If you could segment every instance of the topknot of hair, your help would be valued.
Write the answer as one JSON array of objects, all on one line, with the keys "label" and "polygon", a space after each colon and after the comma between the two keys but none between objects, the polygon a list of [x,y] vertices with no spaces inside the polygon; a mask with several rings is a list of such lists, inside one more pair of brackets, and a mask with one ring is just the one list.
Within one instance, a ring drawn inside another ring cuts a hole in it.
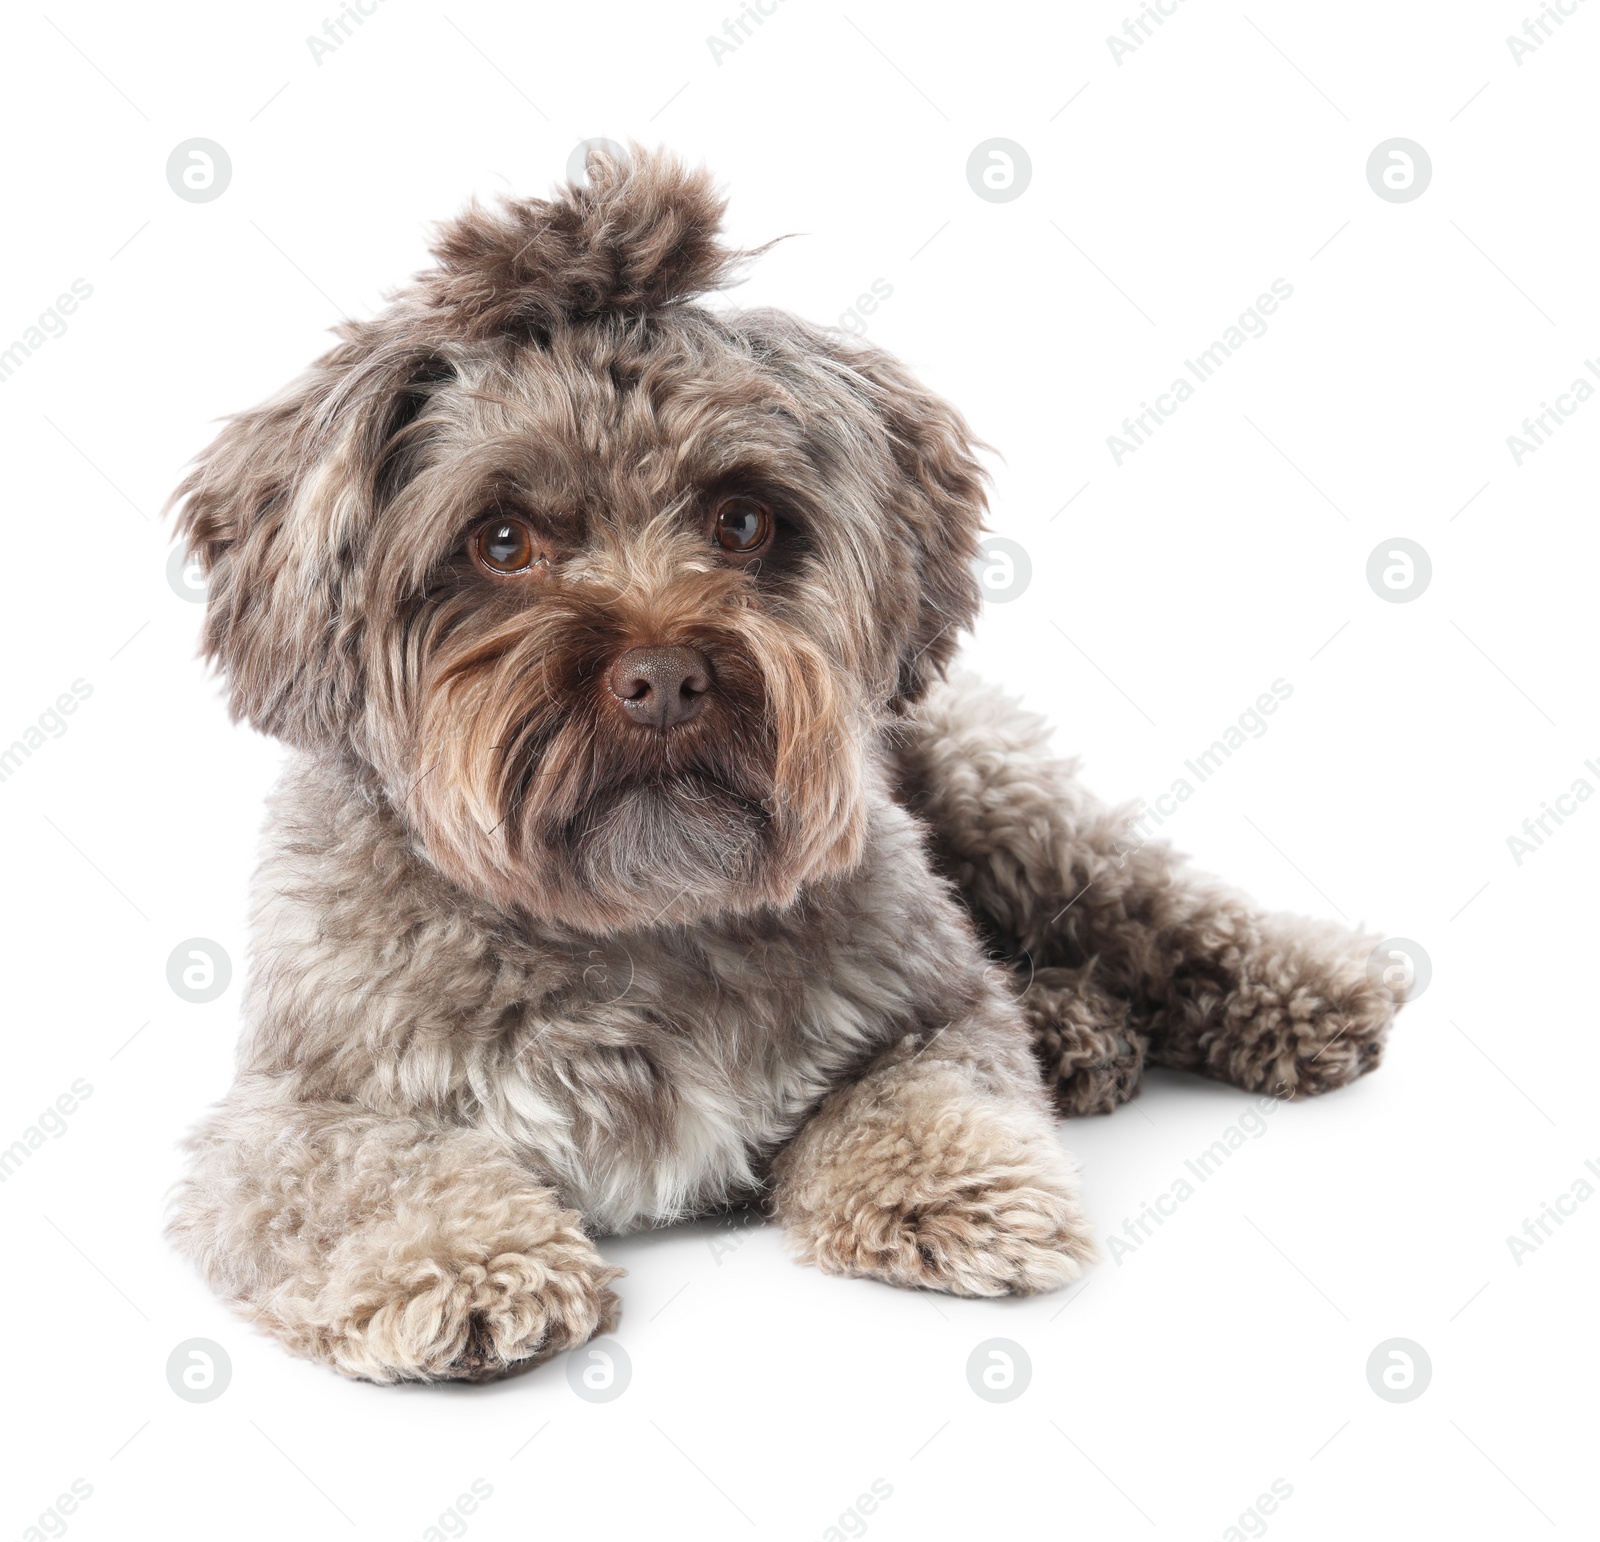
[{"label": "topknot of hair", "polygon": [[476,204],[441,228],[433,252],[440,266],[420,276],[424,298],[470,336],[538,335],[565,321],[612,313],[647,314],[730,284],[740,261],[754,253],[728,247],[719,238],[726,202],[704,168],[689,170],[671,153],[631,147],[628,153],[591,148],[586,163],[587,181],[560,186],[550,199],[507,200],[492,210]]}]

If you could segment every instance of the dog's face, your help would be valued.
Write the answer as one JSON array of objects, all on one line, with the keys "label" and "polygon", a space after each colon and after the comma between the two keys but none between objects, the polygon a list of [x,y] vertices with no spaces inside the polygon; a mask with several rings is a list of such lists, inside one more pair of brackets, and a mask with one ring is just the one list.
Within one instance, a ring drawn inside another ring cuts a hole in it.
[{"label": "dog's face", "polygon": [[629,164],[592,156],[587,186],[490,215],[474,210],[444,232],[433,269],[372,322],[346,326],[343,343],[277,400],[232,420],[180,489],[183,529],[209,576],[206,649],[227,671],[235,713],[311,752],[353,754],[370,766],[423,853],[454,880],[501,906],[595,931],[789,903],[802,885],[859,859],[874,736],[945,664],[978,599],[971,565],[984,504],[966,425],[884,355],[769,311],[717,316],[687,301],[723,281],[735,257],[715,240],[722,208],[704,176],[637,152]]}]

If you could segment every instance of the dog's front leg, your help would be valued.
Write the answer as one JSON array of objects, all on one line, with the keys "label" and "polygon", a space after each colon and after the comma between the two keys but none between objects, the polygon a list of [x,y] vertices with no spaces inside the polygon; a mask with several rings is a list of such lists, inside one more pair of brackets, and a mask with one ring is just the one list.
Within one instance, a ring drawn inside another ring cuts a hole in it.
[{"label": "dog's front leg", "polygon": [[862,1077],[826,1098],[773,1165],[774,1209],[802,1258],[829,1272],[977,1296],[1047,1291],[1074,1280],[1098,1254],[1078,1201],[1074,1166],[1058,1143],[1022,1020],[1014,1004],[995,993],[965,1021],[908,1036],[879,1056]]},{"label": "dog's front leg", "polygon": [[194,1160],[177,1196],[169,1232],[223,1296],[295,1352],[327,1363],[348,1376],[373,1380],[487,1380],[544,1360],[614,1325],[618,1303],[609,1282],[623,1271],[606,1265],[570,1210],[504,1147],[482,1132],[409,1118],[385,1118],[345,1103],[289,1101],[279,1088],[245,1079],[190,1143]]}]

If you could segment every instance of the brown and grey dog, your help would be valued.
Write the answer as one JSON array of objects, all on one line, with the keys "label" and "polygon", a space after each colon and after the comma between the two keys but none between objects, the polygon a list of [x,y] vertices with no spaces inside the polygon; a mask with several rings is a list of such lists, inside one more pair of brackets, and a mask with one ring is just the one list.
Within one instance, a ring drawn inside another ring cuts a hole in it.
[{"label": "brown and grey dog", "polygon": [[974,1295],[1052,1290],[1096,1254],[1051,1112],[1105,1112],[1136,1093],[1145,1061],[1196,1070],[1253,1091],[1305,1095],[1345,1083],[1376,1065],[1398,996],[1367,975],[1368,938],[1259,911],[1126,833],[1048,750],[1042,725],[984,688],[943,678],[979,597],[973,569],[985,501],[964,420],[882,352],[770,310],[716,313],[693,302],[726,281],[740,257],[717,238],[723,205],[705,175],[641,152],[591,157],[586,185],[462,217],[442,231],[431,269],[266,405],[231,420],[180,488],[181,528],[210,581],[204,648],[225,672],[234,712],[296,751],[274,800],[253,909],[253,964],[236,1085],[195,1136],[170,1231],[218,1291],[293,1350],[370,1380],[492,1377],[552,1356],[615,1324],[614,1277],[594,1239],[760,1199],[822,1270]]}]

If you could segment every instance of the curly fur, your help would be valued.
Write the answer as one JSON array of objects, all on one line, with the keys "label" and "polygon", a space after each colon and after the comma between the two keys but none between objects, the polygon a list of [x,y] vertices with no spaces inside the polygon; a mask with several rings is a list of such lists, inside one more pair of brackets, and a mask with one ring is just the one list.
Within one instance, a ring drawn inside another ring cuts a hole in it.
[{"label": "curly fur", "polygon": [[[738,258],[718,237],[722,204],[705,175],[636,149],[627,160],[591,159],[587,185],[461,218],[442,232],[431,269],[268,404],[231,419],[179,488],[180,529],[209,576],[204,648],[226,677],[232,711],[295,750],[274,798],[252,912],[253,955],[236,1084],[195,1135],[169,1230],[216,1290],[293,1351],[371,1381],[489,1378],[531,1366],[615,1325],[619,1304],[595,1238],[762,1199],[802,1257],[826,1270],[979,1296],[1059,1287],[1097,1255],[1051,1115],[1105,1112],[1134,1094],[1147,1060],[1282,1094],[1325,1091],[1376,1065],[1398,998],[1367,980],[1364,941],[1313,922],[1264,915],[1154,846],[1136,847],[1049,749],[1039,720],[946,668],[978,602],[972,564],[985,507],[976,444],[960,416],[880,351],[771,311],[710,313],[694,297],[727,281]],[[639,646],[696,650],[711,683],[692,721],[642,729],[607,686],[613,659]],[[715,510],[730,494],[767,503],[779,534],[757,560],[734,559],[714,543]],[[473,557],[473,531],[503,517],[524,521],[539,556],[515,577],[495,576]]]},{"label": "curly fur", "polygon": [[247,1076],[190,1143],[197,1179],[171,1231],[194,1254],[211,1284],[294,1352],[326,1361],[349,1375],[380,1381],[414,1378],[492,1379],[526,1360],[573,1347],[616,1324],[617,1300],[608,1283],[622,1272],[603,1263],[575,1211],[563,1209],[499,1143],[467,1128],[443,1131],[421,1120],[353,1114],[348,1103],[303,1103]]},{"label": "curly fur", "polygon": [[1165,843],[1131,843],[1128,816],[1100,805],[1078,780],[1076,764],[1051,755],[1045,721],[973,679],[960,677],[923,703],[914,731],[895,737],[896,772],[902,795],[932,828],[936,864],[958,885],[983,936],[1013,967],[1038,1050],[1055,1082],[1062,1113],[1104,1112],[1137,1093],[1144,1061],[1202,1072],[1248,1090],[1295,1098],[1339,1087],[1376,1066],[1403,989],[1374,982],[1366,964],[1377,937],[1349,933],[1331,923],[1263,913],[1236,892],[1190,872]]},{"label": "curly fur", "polygon": [[861,1080],[833,1093],[774,1164],[775,1207],[801,1258],[830,1273],[880,1278],[901,1286],[937,1288],[968,1296],[1036,1293],[1069,1283],[1098,1255],[1077,1198],[1073,1171],[1035,1100],[1020,1100],[1011,1086],[975,1096],[969,1068],[939,1056],[920,1059],[925,1046],[913,1041],[882,1057]]},{"label": "curly fur", "polygon": [[667,158],[643,155],[635,145],[633,155],[618,156],[597,148],[588,158],[586,184],[561,190],[553,200],[506,200],[496,213],[473,207],[443,228],[432,250],[439,266],[418,276],[420,294],[468,337],[545,334],[568,320],[615,313],[655,311],[729,284],[743,260],[758,253],[729,249],[717,239],[726,204],[705,170],[687,172]]}]

